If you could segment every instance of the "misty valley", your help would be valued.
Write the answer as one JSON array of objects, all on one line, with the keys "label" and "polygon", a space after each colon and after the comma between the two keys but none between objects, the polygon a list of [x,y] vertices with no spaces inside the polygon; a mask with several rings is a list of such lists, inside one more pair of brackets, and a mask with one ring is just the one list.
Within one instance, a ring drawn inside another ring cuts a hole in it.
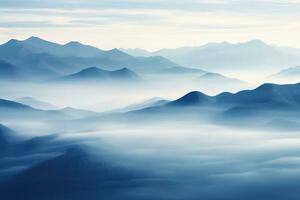
[{"label": "misty valley", "polygon": [[7,200],[99,200],[191,200],[195,199],[214,200],[300,200],[300,82],[300,54],[298,49],[276,47],[257,40],[237,44],[225,43],[210,43],[200,47],[173,49],[163,49],[154,53],[139,49],[121,49],[103,50],[76,42],[60,44],[44,40],[37,37],[31,37],[25,40],[10,40],[0,46],[0,199]]}]

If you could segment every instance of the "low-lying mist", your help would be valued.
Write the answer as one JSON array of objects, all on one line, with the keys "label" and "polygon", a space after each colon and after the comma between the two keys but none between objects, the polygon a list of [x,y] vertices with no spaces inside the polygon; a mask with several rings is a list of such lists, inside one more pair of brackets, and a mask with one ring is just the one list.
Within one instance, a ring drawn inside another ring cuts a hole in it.
[{"label": "low-lying mist", "polygon": [[[33,200],[44,199],[68,200],[97,199],[159,199],[182,200],[188,199],[229,200],[247,199],[298,200],[300,195],[297,189],[300,183],[300,143],[299,130],[271,129],[264,125],[270,121],[281,126],[285,119],[291,119],[298,123],[298,113],[268,110],[267,114],[262,112],[241,116],[228,113],[227,107],[191,106],[184,107],[168,106],[161,104],[154,108],[144,108],[131,111],[118,109],[156,97],[169,100],[178,98],[190,91],[199,90],[211,95],[217,94],[224,90],[234,92],[241,89],[224,86],[194,84],[185,80],[181,82],[170,79],[169,81],[159,81],[155,83],[144,83],[140,85],[98,85],[90,86],[82,84],[24,84],[13,87],[9,84],[3,84],[0,93],[1,97],[12,100],[27,96],[50,103],[57,107],[56,111],[42,110],[35,110],[25,107],[21,114],[20,110],[9,110],[9,115],[1,113],[0,118],[2,124],[14,130],[10,131],[0,126],[0,145],[6,148],[0,149],[1,160],[0,165],[0,193],[7,199],[16,199],[25,198]],[[207,98],[200,94],[195,98]],[[6,131],[14,137],[6,137]],[[74,107],[71,109],[60,109],[65,107]],[[83,111],[74,109],[88,109]],[[282,121],[275,120],[282,117]]]},{"label": "low-lying mist", "polygon": [[255,84],[228,84],[224,83],[220,85],[218,84],[207,84],[197,80],[195,76],[187,77],[174,76],[166,77],[151,77],[151,82],[147,79],[143,82],[135,84],[112,84],[114,83],[108,84],[99,82],[98,84],[79,83],[61,84],[35,83],[19,83],[14,84],[8,83],[0,83],[1,88],[0,92],[0,96],[5,99],[9,99],[13,100],[17,98],[28,97],[32,97],[55,105],[61,108],[66,107],[72,107],[80,109],[86,109],[99,112],[108,111],[125,107],[131,104],[139,103],[155,97],[159,97],[165,99],[175,99],[182,95],[191,91],[201,91],[210,95],[215,95],[224,91],[235,92],[245,89],[251,89],[255,87]]}]

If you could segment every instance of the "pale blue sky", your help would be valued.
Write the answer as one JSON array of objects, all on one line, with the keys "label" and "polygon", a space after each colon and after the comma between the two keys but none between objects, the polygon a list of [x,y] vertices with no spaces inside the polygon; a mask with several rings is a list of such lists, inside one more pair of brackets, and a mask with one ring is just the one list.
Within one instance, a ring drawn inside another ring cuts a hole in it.
[{"label": "pale blue sky", "polygon": [[239,42],[254,39],[261,39],[269,43],[300,47],[300,0],[289,0],[283,1],[273,0],[157,0],[57,0],[0,0],[0,43],[12,38],[23,39],[33,35],[62,43],[72,40],[77,40],[106,49],[117,47],[129,48],[138,47],[152,50],[166,47],[170,48],[189,45],[198,45],[210,42],[218,42],[222,41]]}]

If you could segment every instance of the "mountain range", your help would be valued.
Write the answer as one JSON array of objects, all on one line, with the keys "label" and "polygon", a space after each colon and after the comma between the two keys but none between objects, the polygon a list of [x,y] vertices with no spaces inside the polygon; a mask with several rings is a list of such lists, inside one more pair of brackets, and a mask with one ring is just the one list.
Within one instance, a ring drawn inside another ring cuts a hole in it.
[{"label": "mountain range", "polygon": [[297,84],[281,85],[267,83],[260,86],[253,90],[247,90],[241,91],[237,93],[233,93],[225,92],[215,96],[209,96],[204,94],[200,92],[193,92],[189,93],[182,97],[168,104],[172,106],[196,106],[203,105],[210,106],[243,107],[248,107],[254,109],[289,109],[293,108],[300,109],[300,83]]},{"label": "mountain range", "polygon": [[196,81],[200,84],[205,84],[211,86],[245,86],[249,86],[250,84],[241,80],[224,76],[224,75],[217,73],[208,72],[196,78]]},{"label": "mountain range", "polygon": [[146,73],[188,73],[203,72],[200,70],[192,69],[183,67],[171,61],[160,56],[144,57],[137,57],[129,55],[117,49],[114,49],[106,51],[98,49],[94,47],[82,44],[78,42],[72,42],[62,45],[51,42],[35,37],[31,37],[22,41],[13,39],[1,45],[0,46],[0,68],[2,77],[13,78],[17,75],[22,75],[22,78],[42,80],[58,77],[77,72],[86,68],[89,66],[94,66],[111,71],[126,68],[142,74]]},{"label": "mountain range", "polygon": [[[36,120],[57,120],[72,119],[88,117],[94,116],[98,114],[98,113],[86,110],[82,110],[68,107],[67,108],[51,110],[46,110],[39,108],[41,106],[40,101],[36,100],[31,100],[34,98],[27,97],[25,102],[24,99],[18,100],[17,98],[17,101],[24,102],[21,103],[14,101],[4,99],[0,99],[0,119],[5,120],[31,120],[29,119]],[[43,101],[43,105],[49,105],[48,103],[44,102]],[[31,106],[27,105],[22,103],[25,103],[27,103],[33,105]],[[38,108],[32,107],[32,106],[36,106]],[[37,105],[36,102],[40,102]]]},{"label": "mountain range", "polygon": [[47,102],[41,101],[36,99],[32,97],[20,97],[22,98],[18,98],[13,101],[17,102],[21,104],[24,104],[37,109],[46,110],[51,110],[58,109],[58,107]]},{"label": "mountain range", "polygon": [[127,123],[131,120],[135,122],[151,121],[159,119],[159,121],[167,120],[183,120],[199,122],[203,121],[210,121],[216,123],[234,123],[239,126],[253,126],[257,128],[265,128],[270,126],[275,127],[273,122],[278,121],[285,124],[294,124],[298,131],[299,126],[294,123],[300,116],[299,112],[300,108],[300,83],[296,84],[277,85],[277,84],[266,83],[252,90],[245,90],[235,93],[224,92],[214,96],[210,96],[198,91],[192,91],[177,99],[172,101],[167,101],[157,105],[153,104],[123,113],[113,113],[102,116],[97,116],[92,118],[82,119],[87,123],[100,123],[105,120],[122,122],[122,120]]},{"label": "mountain range", "polygon": [[111,71],[105,70],[95,67],[90,67],[73,74],[61,77],[52,80],[50,81],[58,83],[62,82],[79,83],[85,82],[88,83],[94,82],[92,83],[99,82],[104,82],[108,81],[113,82],[135,82],[142,81],[142,78],[134,72],[126,68],[118,69],[120,70]]},{"label": "mountain range", "polygon": [[273,80],[286,81],[290,81],[299,82],[300,78],[300,66],[295,66],[297,67],[294,67],[282,70],[279,72],[267,78],[269,78]]},{"label": "mountain range", "polygon": [[151,53],[141,49],[123,49],[123,51],[136,56],[155,56],[159,55],[169,59],[181,65],[196,68],[200,68],[209,71],[227,72],[230,71],[240,71],[238,70],[261,72],[267,70],[271,73],[277,70],[281,70],[290,66],[295,66],[300,64],[300,50],[295,48],[281,47],[267,44],[259,40],[253,40],[243,43],[232,44],[227,42],[217,43],[209,43],[201,46],[189,47],[184,47],[173,49],[162,49]]}]

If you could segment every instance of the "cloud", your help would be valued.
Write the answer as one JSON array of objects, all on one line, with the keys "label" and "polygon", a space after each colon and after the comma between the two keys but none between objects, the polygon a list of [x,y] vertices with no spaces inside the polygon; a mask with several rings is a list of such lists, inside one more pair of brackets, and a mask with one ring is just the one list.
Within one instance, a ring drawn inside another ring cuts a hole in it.
[{"label": "cloud", "polygon": [[300,3],[298,0],[281,1],[273,0],[225,0],[187,0],[183,1],[177,0],[91,0],[87,1],[81,0],[59,0],[55,1],[33,0],[29,0],[25,1],[21,0],[1,0],[1,8],[41,8],[64,9],[137,9],[147,9],[170,10],[195,11],[198,12],[218,12],[222,11],[231,12],[249,12],[262,13],[271,12],[278,13],[283,12],[287,14],[292,13],[290,12],[296,13],[299,11]]},{"label": "cloud", "polygon": [[48,21],[12,21],[8,22],[0,22],[0,27],[3,28],[39,28],[56,27],[63,27],[67,25],[65,24],[61,25],[52,23]]},{"label": "cloud", "polygon": [[[78,32],[81,27],[82,36],[73,37],[77,40],[82,39],[91,43],[100,35],[110,38],[107,43],[103,41],[100,43],[108,48],[121,47],[137,47],[155,50],[164,47],[175,47],[186,45],[204,44],[211,41],[216,42],[224,41],[239,42],[255,38],[259,38],[267,42],[294,46],[300,44],[297,32],[300,28],[296,21],[300,19],[300,2],[296,0],[283,1],[271,0],[188,0],[184,1],[174,0],[91,0],[87,1],[79,0],[59,0],[55,1],[27,0],[1,0],[0,16],[0,27],[4,33],[8,30],[18,37],[24,37],[32,34],[65,42],[69,36],[68,29],[76,28]],[[282,29],[287,30],[291,35],[286,38]],[[84,39],[84,32],[89,29],[89,36]],[[38,27],[47,29],[49,31],[37,30]],[[10,39],[3,35],[3,40]],[[51,28],[51,34],[48,29]]]}]

